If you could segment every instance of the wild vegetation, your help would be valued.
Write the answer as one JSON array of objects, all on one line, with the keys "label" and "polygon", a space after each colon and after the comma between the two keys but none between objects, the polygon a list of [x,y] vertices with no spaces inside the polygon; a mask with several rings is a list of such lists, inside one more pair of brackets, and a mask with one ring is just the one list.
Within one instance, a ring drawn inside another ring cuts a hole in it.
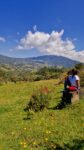
[{"label": "wild vegetation", "polygon": [[28,81],[32,82],[30,81],[35,81],[47,79],[58,78],[60,74],[60,73],[64,72],[65,69],[64,68],[52,67],[45,67],[41,68],[38,70],[31,70],[33,71],[26,70],[23,68],[19,68],[14,66],[6,65],[1,65],[0,68],[0,83],[3,84],[1,83],[13,82],[15,83],[21,81]]}]

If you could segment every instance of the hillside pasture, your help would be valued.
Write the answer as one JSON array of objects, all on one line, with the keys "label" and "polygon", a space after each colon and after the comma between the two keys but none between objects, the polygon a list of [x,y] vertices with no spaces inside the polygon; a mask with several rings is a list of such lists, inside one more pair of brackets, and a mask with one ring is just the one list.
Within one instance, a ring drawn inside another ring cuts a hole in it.
[{"label": "hillside pasture", "polygon": [[[80,150],[84,150],[84,98],[80,99],[79,103],[78,103],[74,105],[70,105],[60,110],[56,108],[61,99],[61,95],[60,91],[64,88],[62,84],[58,85],[56,80],[41,80],[43,81],[29,82],[22,82],[14,84],[15,83],[8,83],[0,86],[0,150],[25,150],[23,149],[30,150]],[[48,108],[38,112],[31,112],[31,114],[29,118],[28,119],[27,114],[24,110],[25,106],[28,102],[30,99],[31,95],[35,92],[40,88],[46,86],[52,91],[51,96],[52,97],[50,101],[49,102],[49,106]]]}]

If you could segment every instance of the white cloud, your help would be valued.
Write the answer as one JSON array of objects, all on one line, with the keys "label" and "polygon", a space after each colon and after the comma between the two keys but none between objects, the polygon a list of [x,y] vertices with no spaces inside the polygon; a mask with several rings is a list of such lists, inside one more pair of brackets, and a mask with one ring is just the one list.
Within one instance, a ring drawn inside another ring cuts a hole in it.
[{"label": "white cloud", "polygon": [[50,34],[48,33],[36,31],[34,33],[30,31],[28,31],[24,38],[21,39],[19,45],[18,44],[17,49],[22,50],[30,50],[34,48],[39,49],[37,50],[44,54],[56,55],[61,56],[67,57],[75,60],[80,60],[78,61],[84,62],[84,50],[80,51],[77,51],[73,42],[67,38],[64,41],[62,37],[64,33],[64,32],[63,28],[60,32],[54,31],[53,30]]},{"label": "white cloud", "polygon": [[34,25],[33,28],[33,29],[36,33],[37,29],[37,25]]},{"label": "white cloud", "polygon": [[0,37],[0,42],[5,42],[7,40],[3,37]]}]

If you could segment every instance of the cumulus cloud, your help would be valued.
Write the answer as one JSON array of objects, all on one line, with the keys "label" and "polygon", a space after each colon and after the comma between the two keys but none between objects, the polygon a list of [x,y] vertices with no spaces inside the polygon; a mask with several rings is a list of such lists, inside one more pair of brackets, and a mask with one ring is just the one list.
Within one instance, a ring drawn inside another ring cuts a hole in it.
[{"label": "cumulus cloud", "polygon": [[78,61],[84,62],[84,50],[80,51],[77,51],[73,42],[74,40],[73,41],[67,38],[65,39],[63,39],[64,30],[62,29],[60,32],[56,31],[52,31],[49,35],[49,33],[42,32],[36,30],[36,27],[35,28],[35,32],[28,31],[26,35],[21,39],[19,45],[18,44],[17,49],[22,50],[30,50],[34,48],[39,49],[37,50],[44,54],[55,55],[67,57],[75,60],[80,60]]},{"label": "cumulus cloud", "polygon": [[0,37],[0,42],[5,42],[7,40],[3,37]]}]

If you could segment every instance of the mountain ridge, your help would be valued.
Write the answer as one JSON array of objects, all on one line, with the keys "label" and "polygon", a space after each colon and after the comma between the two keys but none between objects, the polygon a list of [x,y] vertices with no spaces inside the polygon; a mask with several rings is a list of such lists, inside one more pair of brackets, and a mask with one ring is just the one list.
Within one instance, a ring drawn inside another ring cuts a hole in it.
[{"label": "mountain ridge", "polygon": [[2,55],[0,55],[0,64],[8,64],[17,65],[15,66],[20,65],[25,65],[30,64],[36,66],[34,65],[38,66],[36,65],[40,65],[43,66],[41,65],[56,66],[67,67],[71,67],[80,62],[61,56],[53,55],[47,55],[34,57],[20,58],[11,57]]}]

